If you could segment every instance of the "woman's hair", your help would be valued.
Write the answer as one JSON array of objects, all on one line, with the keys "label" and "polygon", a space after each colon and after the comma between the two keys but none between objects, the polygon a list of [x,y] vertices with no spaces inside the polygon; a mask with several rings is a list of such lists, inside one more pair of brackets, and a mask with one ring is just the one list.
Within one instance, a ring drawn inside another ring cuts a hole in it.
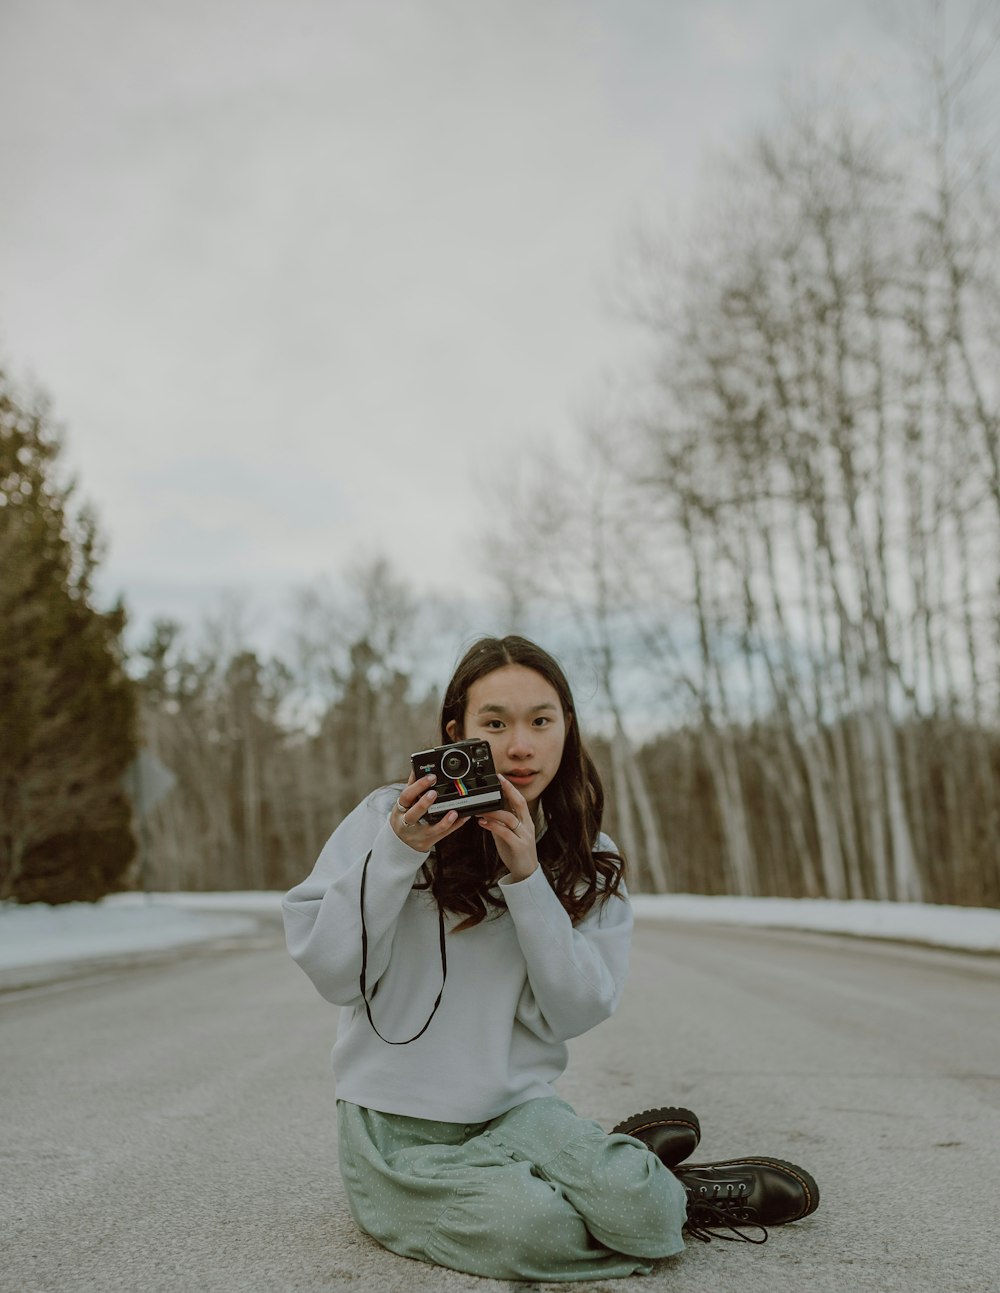
[{"label": "woman's hair", "polygon": [[[538,843],[538,860],[574,925],[600,900],[601,904],[618,892],[627,867],[621,854],[608,850],[593,851],[603,819],[604,795],[598,770],[582,743],[569,685],[559,663],[539,646],[520,636],[487,637],[476,642],[461,659],[443,697],[441,716],[441,740],[450,743],[449,723],[463,736],[468,690],[478,679],[511,663],[530,668],[546,679],[557,692],[565,719],[566,735],[560,766],[543,795],[546,829]],[[428,884],[441,909],[467,916],[455,930],[470,928],[488,917],[490,908],[506,908],[504,900],[488,891],[506,872],[490,834],[471,825],[437,843],[427,868]]]}]

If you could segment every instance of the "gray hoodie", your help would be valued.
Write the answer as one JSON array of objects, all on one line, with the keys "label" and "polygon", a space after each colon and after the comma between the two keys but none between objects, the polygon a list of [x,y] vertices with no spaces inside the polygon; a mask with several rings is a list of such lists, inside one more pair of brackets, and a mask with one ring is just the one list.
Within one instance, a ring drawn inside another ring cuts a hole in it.
[{"label": "gray hoodie", "polygon": [[[633,918],[627,894],[596,904],[575,928],[540,866],[525,880],[502,879],[496,888],[507,908],[466,931],[450,932],[463,918],[446,915],[448,974],[440,1007],[424,1034],[407,1045],[388,1045],[371,1029],[360,990],[361,955],[360,888],[364,861],[371,850],[365,893],[365,919],[368,933],[367,994],[378,1031],[392,1042],[412,1037],[428,1018],[441,985],[438,911],[430,892],[412,888],[427,857],[399,839],[388,821],[400,787],[382,787],[367,798],[340,824],[323,850],[310,876],[285,895],[283,912],[288,949],[325,999],[341,1006],[332,1058],[338,1098],[379,1111],[452,1122],[485,1122],[530,1099],[551,1095],[568,1062],[567,1040],[589,1030],[615,1012],[626,980]],[[594,847],[615,849],[603,834]]]}]

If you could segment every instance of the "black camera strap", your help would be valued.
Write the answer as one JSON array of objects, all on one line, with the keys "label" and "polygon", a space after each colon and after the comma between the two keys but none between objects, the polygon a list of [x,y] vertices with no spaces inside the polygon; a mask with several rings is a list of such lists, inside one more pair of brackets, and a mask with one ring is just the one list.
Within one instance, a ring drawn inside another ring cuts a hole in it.
[{"label": "black camera strap", "polygon": [[438,904],[440,946],[442,973],[442,984],[430,1015],[420,1031],[410,1038],[403,1041],[395,1041],[385,1038],[379,1031],[374,1023],[370,1004],[366,994],[366,977],[368,940],[364,910],[364,901],[366,885],[367,871],[371,856],[371,849],[365,860],[361,879],[360,906],[362,937],[362,964],[360,976],[360,990],[366,1006],[367,1016],[372,1028],[380,1039],[390,1045],[404,1045],[416,1040],[426,1031],[438,1008],[442,999],[447,973],[446,940],[443,910]]}]

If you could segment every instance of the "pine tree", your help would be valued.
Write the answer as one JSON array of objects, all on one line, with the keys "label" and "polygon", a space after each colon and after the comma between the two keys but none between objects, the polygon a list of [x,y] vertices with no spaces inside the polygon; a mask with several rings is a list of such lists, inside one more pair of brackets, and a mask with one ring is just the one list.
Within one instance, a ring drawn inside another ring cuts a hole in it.
[{"label": "pine tree", "polygon": [[94,900],[119,887],[135,849],[122,777],[136,751],[134,687],[123,668],[124,609],[120,604],[104,613],[92,605],[92,578],[100,558],[96,518],[89,507],[71,508],[74,484],[61,481],[58,466],[61,443],[44,399],[23,400],[0,368],[0,897],[24,902]]}]

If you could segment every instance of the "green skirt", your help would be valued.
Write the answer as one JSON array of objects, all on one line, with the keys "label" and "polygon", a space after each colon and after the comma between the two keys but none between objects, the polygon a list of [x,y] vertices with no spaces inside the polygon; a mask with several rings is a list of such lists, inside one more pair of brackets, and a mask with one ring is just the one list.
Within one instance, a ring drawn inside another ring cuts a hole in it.
[{"label": "green skirt", "polygon": [[623,1134],[606,1134],[598,1123],[582,1118],[558,1096],[531,1100],[486,1123],[460,1124],[381,1113],[338,1100],[339,1161],[351,1214],[362,1231],[400,1255],[485,1277],[531,1281],[586,1280],[651,1273],[650,1260],[683,1251],[682,1229],[686,1216],[686,1194],[678,1179],[640,1141]]}]

